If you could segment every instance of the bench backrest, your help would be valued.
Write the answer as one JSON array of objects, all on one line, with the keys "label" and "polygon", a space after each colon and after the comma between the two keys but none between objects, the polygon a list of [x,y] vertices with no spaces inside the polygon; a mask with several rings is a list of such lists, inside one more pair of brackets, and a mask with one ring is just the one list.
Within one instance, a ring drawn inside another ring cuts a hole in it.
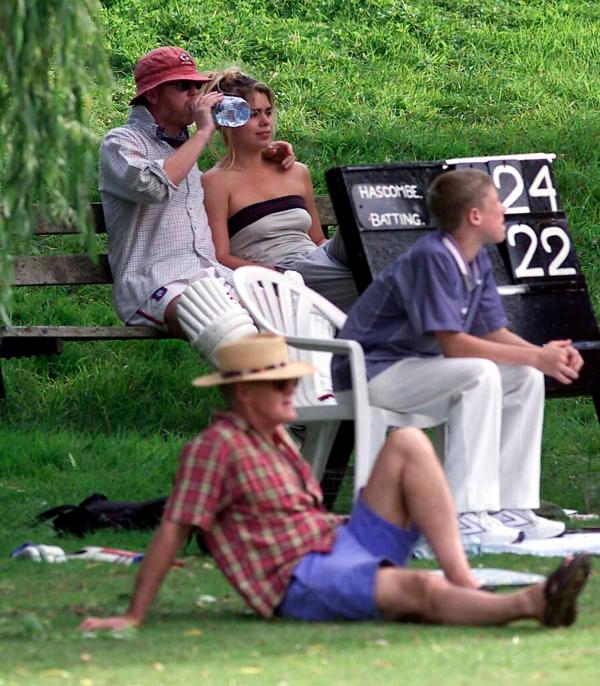
[{"label": "bench backrest", "polygon": [[[14,276],[12,285],[17,286],[78,285],[91,284],[111,284],[113,280],[106,254],[98,254],[95,260],[84,254],[72,254],[33,256],[18,256],[14,258]],[[77,227],[40,221],[35,233],[39,237],[77,235],[79,231]],[[327,227],[337,226],[337,220],[329,196],[317,196],[316,202],[322,225],[326,231]],[[91,207],[93,215],[96,234],[106,234],[106,227],[101,203],[92,203]]]}]

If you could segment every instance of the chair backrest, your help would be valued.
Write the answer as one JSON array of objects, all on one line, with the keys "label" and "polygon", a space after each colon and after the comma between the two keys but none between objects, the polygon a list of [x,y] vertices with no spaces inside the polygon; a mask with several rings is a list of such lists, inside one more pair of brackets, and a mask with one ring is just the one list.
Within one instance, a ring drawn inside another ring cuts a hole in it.
[{"label": "chair backrest", "polygon": [[[307,339],[331,339],[344,323],[347,315],[326,299],[303,284],[276,271],[257,266],[245,266],[234,270],[234,283],[237,295],[242,303],[250,313],[260,329],[288,337]],[[320,373],[304,377],[299,384],[295,399],[296,404],[302,406],[319,404],[318,398],[331,390],[329,368],[331,353],[303,350],[289,346],[290,359],[307,361],[316,366]]]}]

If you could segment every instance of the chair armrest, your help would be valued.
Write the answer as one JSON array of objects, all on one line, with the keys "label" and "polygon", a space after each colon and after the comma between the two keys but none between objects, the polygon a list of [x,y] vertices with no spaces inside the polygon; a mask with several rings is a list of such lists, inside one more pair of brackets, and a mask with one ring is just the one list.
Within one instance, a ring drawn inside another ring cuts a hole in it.
[{"label": "chair armrest", "polygon": [[291,336],[286,335],[285,339],[288,344],[301,349],[325,351],[349,356],[350,369],[352,385],[351,390],[353,408],[355,417],[367,417],[369,404],[366,368],[362,346],[356,340],[342,339],[322,339]]},{"label": "chair armrest", "polygon": [[324,352],[331,352],[335,354],[350,354],[355,345],[359,345],[361,354],[363,350],[357,342],[344,339],[335,339],[331,338],[325,339],[301,337],[285,335],[286,342],[291,345],[300,349],[323,351]]}]

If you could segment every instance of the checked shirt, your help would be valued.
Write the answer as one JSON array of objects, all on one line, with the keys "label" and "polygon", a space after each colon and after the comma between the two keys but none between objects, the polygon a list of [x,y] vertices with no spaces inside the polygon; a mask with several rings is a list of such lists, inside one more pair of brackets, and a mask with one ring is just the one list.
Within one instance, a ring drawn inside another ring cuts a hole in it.
[{"label": "checked shirt", "polygon": [[106,135],[100,148],[99,183],[108,237],[109,262],[114,279],[113,300],[120,319],[127,322],[155,290],[173,281],[190,282],[214,273],[231,282],[231,270],[218,263],[203,202],[204,198],[200,172],[196,164],[177,187],[170,181],[163,168],[165,159],[174,153],[173,147],[165,141],[150,112],[142,105],[132,107],[127,124],[112,130]]},{"label": "checked shirt", "polygon": [[291,579],[293,569],[303,556],[312,551],[325,553],[331,549],[342,517],[326,512],[322,505],[322,493],[307,463],[300,455],[295,445],[284,430],[274,433],[274,444],[269,442],[233,411],[215,413],[214,422],[184,447],[173,491],[166,506],[165,519],[202,529],[207,545],[221,571],[252,608],[260,615],[270,616],[282,600]]}]

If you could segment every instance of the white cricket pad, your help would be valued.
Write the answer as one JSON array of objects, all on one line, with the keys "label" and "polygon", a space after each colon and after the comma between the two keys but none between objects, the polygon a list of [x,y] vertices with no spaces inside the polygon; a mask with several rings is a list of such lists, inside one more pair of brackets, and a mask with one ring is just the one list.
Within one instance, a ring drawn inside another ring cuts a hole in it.
[{"label": "white cricket pad", "polygon": [[177,317],[191,344],[216,366],[216,351],[223,342],[230,342],[241,337],[256,334],[257,330],[247,311],[229,295],[221,279],[214,277],[207,277],[192,283],[180,296],[177,306]]}]

